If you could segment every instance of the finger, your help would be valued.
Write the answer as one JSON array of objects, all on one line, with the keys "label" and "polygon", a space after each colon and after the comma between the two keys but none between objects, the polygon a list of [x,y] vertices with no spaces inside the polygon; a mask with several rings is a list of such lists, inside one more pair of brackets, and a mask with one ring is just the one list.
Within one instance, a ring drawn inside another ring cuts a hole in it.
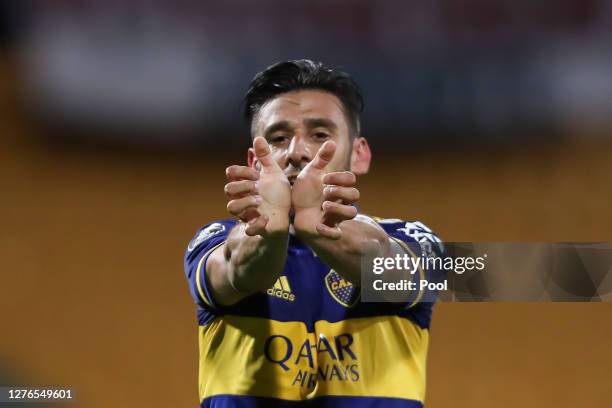
[{"label": "finger", "polygon": [[250,236],[259,235],[265,233],[265,228],[268,222],[268,218],[264,215],[258,216],[260,217],[255,218],[247,223],[247,226],[245,230],[245,233]]},{"label": "finger", "polygon": [[342,172],[335,172],[329,173],[324,176],[322,180],[324,184],[335,185],[347,187],[351,187],[355,185],[356,181],[356,177],[355,174],[349,171]]},{"label": "finger", "polygon": [[341,236],[341,231],[338,226],[331,227],[321,223],[316,225],[316,229],[319,234],[325,237],[330,239],[337,240],[342,237]]},{"label": "finger", "polygon": [[250,222],[257,218],[261,216],[261,215],[257,208],[253,207],[249,207],[243,212],[238,215],[238,218],[245,222]]},{"label": "finger", "polygon": [[336,150],[336,146],[335,142],[331,141],[326,141],[320,148],[317,153],[315,157],[310,164],[311,167],[320,170],[324,169],[327,165],[332,159]]},{"label": "finger", "polygon": [[254,139],[253,145],[255,156],[260,163],[263,168],[275,168],[279,166],[273,159],[269,145],[265,138],[259,136]]},{"label": "finger", "polygon": [[322,205],[323,213],[323,223],[329,226],[333,226],[343,221],[349,220],[354,218],[357,214],[357,210],[354,206],[342,204],[330,201],[324,201]]},{"label": "finger", "polygon": [[254,195],[249,196],[229,201],[227,205],[227,211],[231,214],[238,217],[248,208],[257,207],[261,204],[262,200],[261,196]]},{"label": "finger", "polygon": [[254,181],[259,179],[259,172],[252,168],[245,166],[233,165],[226,168],[226,176],[229,181],[248,180],[252,180]]},{"label": "finger", "polygon": [[245,194],[249,193],[256,194],[258,190],[256,181],[248,180],[241,180],[239,181],[234,181],[229,183],[225,185],[224,190],[226,196],[231,197]]},{"label": "finger", "polygon": [[360,195],[359,190],[353,187],[343,187],[335,185],[330,186],[326,186],[323,191],[324,193],[324,199],[330,201],[339,201],[344,204],[351,204],[359,200]]}]

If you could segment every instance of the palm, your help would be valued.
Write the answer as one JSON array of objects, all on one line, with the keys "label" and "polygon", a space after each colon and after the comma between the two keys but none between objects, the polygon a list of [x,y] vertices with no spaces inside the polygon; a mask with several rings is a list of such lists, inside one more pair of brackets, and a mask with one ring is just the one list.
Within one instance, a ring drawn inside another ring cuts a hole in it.
[{"label": "palm", "polygon": [[291,196],[295,212],[294,223],[295,231],[302,236],[316,236],[334,239],[339,239],[342,235],[341,231],[338,226],[341,222],[353,219],[357,213],[357,209],[351,205],[359,199],[359,192],[354,186],[356,181],[353,173],[347,171],[339,172],[329,172],[328,166],[334,155],[336,147],[335,142],[327,141],[320,148],[315,157],[299,174],[294,184]]},{"label": "palm", "polygon": [[278,168],[270,168],[264,167],[260,174],[260,178],[258,182],[258,189],[263,201],[259,208],[260,213],[271,218],[280,215],[284,215],[288,214],[291,204],[291,187],[287,178],[280,168],[276,166]]},{"label": "palm", "polygon": [[291,192],[291,199],[295,210],[297,211],[316,208],[316,209],[320,210],[323,199],[323,189],[322,176],[321,172],[309,171],[305,168],[297,177]]},{"label": "palm", "polygon": [[283,225],[288,222],[288,217],[291,206],[291,186],[286,176],[275,160],[274,162],[269,146],[263,137],[257,137],[254,141],[254,150],[261,169],[258,182],[258,192],[262,199],[261,203],[257,209],[257,213],[272,221],[272,225]]},{"label": "palm", "polygon": [[331,142],[326,142],[321,148],[314,159],[299,173],[293,186],[291,197],[293,206],[295,210],[295,225],[297,229],[310,229],[321,221],[323,213],[322,206],[324,199],[323,187],[324,189],[323,177],[326,173],[326,167],[335,152],[335,144]]}]

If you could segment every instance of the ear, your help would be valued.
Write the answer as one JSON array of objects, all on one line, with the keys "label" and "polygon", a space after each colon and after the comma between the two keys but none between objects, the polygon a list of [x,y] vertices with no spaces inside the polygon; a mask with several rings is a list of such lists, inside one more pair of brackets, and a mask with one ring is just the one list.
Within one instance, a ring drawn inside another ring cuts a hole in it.
[{"label": "ear", "polygon": [[362,175],[367,173],[369,169],[372,154],[369,145],[367,141],[364,137],[358,137],[354,139],[352,149],[351,155],[350,170],[357,175]]}]

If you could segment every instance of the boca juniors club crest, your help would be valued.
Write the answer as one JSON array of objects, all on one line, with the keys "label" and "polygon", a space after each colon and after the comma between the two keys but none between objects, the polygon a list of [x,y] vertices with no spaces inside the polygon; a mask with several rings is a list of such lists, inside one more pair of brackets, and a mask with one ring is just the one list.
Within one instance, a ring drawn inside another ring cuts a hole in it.
[{"label": "boca juniors club crest", "polygon": [[325,277],[325,284],[327,289],[330,294],[337,302],[346,307],[351,307],[357,300],[359,296],[359,289],[349,281],[343,278],[342,276],[332,269]]}]

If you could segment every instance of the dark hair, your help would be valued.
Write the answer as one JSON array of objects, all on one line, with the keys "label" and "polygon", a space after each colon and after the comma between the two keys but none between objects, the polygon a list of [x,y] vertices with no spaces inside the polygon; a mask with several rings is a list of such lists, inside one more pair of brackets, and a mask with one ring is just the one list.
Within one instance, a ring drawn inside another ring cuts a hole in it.
[{"label": "dark hair", "polygon": [[254,77],[245,96],[245,106],[244,115],[247,121],[251,124],[254,117],[265,103],[281,94],[297,90],[312,89],[325,91],[334,95],[342,102],[349,127],[350,136],[357,136],[360,132],[360,114],[363,109],[363,99],[357,84],[348,74],[333,67],[327,66],[320,62],[316,62],[306,59],[279,62],[265,69]]}]

